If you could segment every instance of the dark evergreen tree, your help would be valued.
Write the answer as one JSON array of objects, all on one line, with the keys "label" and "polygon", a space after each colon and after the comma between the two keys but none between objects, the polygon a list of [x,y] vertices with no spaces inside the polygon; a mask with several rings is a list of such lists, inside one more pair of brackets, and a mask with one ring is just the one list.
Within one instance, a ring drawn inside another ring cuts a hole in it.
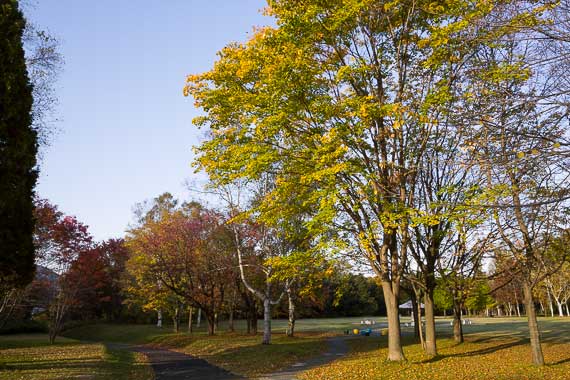
[{"label": "dark evergreen tree", "polygon": [[36,131],[31,127],[32,89],[26,67],[22,38],[25,22],[16,0],[0,0],[0,286],[22,286],[30,282],[34,275],[34,251],[33,234],[34,230],[33,209],[34,188],[37,180],[36,157],[38,145]]}]

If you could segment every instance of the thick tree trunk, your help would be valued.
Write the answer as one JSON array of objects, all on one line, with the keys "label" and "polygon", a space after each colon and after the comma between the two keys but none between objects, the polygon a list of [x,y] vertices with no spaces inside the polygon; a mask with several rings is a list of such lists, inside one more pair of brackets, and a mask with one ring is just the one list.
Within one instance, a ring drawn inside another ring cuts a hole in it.
[{"label": "thick tree trunk", "polygon": [[398,294],[393,291],[391,282],[383,280],[382,283],[383,292],[386,306],[388,323],[388,361],[403,361],[405,358],[402,348],[401,341],[401,332],[399,314]]},{"label": "thick tree trunk", "polygon": [[267,296],[263,301],[264,310],[264,314],[263,335],[262,344],[266,344],[266,345],[271,343],[271,304],[270,300]]},{"label": "thick tree trunk", "polygon": [[529,331],[532,355],[533,364],[538,365],[544,365],[544,359],[540,339],[540,334],[538,325],[537,320],[536,311],[533,298],[531,285],[526,280],[523,285],[524,294],[526,310],[527,314]]},{"label": "thick tree trunk", "polygon": [[193,318],[193,307],[191,306],[189,307],[188,316],[188,333],[192,334],[193,330],[192,320]]},{"label": "thick tree trunk", "polygon": [[453,320],[453,329],[454,341],[457,343],[463,343],[464,341],[462,326],[461,314],[461,306],[457,300],[454,300],[453,315],[454,319]]},{"label": "thick tree trunk", "polygon": [[[426,323],[425,328],[425,351],[428,356],[436,356],[437,354],[436,336],[435,323],[434,306],[433,295],[433,289],[428,288],[424,296],[424,307]],[[417,324],[421,325],[421,317]]]},{"label": "thick tree trunk", "polygon": [[295,322],[296,319],[295,314],[295,306],[293,296],[291,293],[291,289],[287,291],[288,297],[288,324],[287,328],[286,335],[290,337],[294,336]]}]

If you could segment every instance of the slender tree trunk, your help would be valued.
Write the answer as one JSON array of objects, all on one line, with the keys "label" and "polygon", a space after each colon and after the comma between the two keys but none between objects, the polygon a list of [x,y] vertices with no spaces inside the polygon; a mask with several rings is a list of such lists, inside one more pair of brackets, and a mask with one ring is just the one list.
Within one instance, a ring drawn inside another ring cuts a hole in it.
[{"label": "slender tree trunk", "polygon": [[192,334],[193,330],[192,320],[193,318],[193,307],[191,306],[189,306],[188,317],[188,333]]},{"label": "slender tree trunk", "polygon": [[549,291],[548,293],[549,307],[550,309],[551,317],[554,317],[554,309],[552,299]]},{"label": "slender tree trunk", "polygon": [[295,317],[295,306],[293,297],[291,289],[287,289],[288,301],[288,325],[286,335],[290,337],[294,336],[295,322],[296,318]]},{"label": "slender tree trunk", "polygon": [[413,327],[414,329],[414,337],[419,341],[423,348],[424,346],[423,334],[420,334],[420,330],[417,321],[422,319],[421,318],[421,310],[418,306],[416,291],[415,287],[413,287],[413,292],[411,292],[410,297],[411,295],[412,309],[412,317],[414,325]]},{"label": "slender tree trunk", "polygon": [[157,311],[157,322],[156,327],[162,328],[162,311],[163,310],[159,309]]},{"label": "slender tree trunk", "polygon": [[526,280],[523,285],[525,303],[527,314],[530,339],[532,355],[533,364],[538,365],[544,365],[544,359],[540,339],[540,334],[539,330],[534,302],[531,285]]},{"label": "slender tree trunk", "polygon": [[178,306],[174,308],[173,322],[174,328],[174,332],[177,333],[179,332],[180,318],[180,310]]},{"label": "slender tree trunk", "polygon": [[197,316],[196,327],[199,328],[201,323],[201,315],[202,313],[201,308],[199,308],[197,314]]},{"label": "slender tree trunk", "polygon": [[255,300],[252,300],[251,309],[250,307],[251,323],[251,334],[256,335],[258,331],[258,321],[257,308]]},{"label": "slender tree trunk", "polygon": [[216,311],[214,314],[214,334],[218,331],[219,323],[218,313]]},{"label": "slender tree trunk", "polygon": [[384,278],[382,284],[383,292],[386,306],[388,323],[388,361],[403,361],[405,358],[402,348],[401,341],[401,332],[399,314],[398,294],[393,291],[392,283]]},{"label": "slender tree trunk", "polygon": [[234,322],[234,316],[235,302],[236,294],[235,289],[232,294],[231,300],[230,303],[229,320],[228,323],[228,329],[230,332],[234,332],[235,331]]},{"label": "slender tree trunk", "polygon": [[264,314],[263,335],[262,344],[263,344],[267,345],[271,343],[271,303],[269,297],[266,297],[263,301],[264,310]]}]

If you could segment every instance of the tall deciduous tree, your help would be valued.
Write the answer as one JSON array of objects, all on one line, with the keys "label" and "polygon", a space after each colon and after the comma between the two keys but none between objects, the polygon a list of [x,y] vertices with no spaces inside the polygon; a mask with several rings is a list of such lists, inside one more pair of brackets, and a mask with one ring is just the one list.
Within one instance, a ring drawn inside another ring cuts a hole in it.
[{"label": "tall deciduous tree", "polygon": [[[271,219],[275,214],[296,215],[299,203],[316,211],[308,224],[314,233],[333,228],[345,230],[351,245],[357,245],[381,281],[388,315],[388,360],[403,360],[398,309],[401,277],[407,264],[412,218],[419,213],[415,200],[419,164],[428,152],[428,143],[441,119],[441,112],[455,96],[462,95],[456,89],[474,51],[528,18],[514,18],[483,30],[477,26],[495,11],[494,3],[488,1],[440,3],[417,1],[397,1],[386,3],[371,0],[317,1],[271,0],[267,12],[276,18],[278,27],[258,29],[247,43],[227,46],[219,54],[220,58],[211,71],[188,78],[184,92],[193,96],[207,114],[195,120],[196,124],[211,128],[211,138],[198,148],[200,166],[206,170],[215,184],[230,183],[240,178],[258,179],[263,173],[272,173],[276,185],[257,208],[263,217]],[[289,202],[292,197],[300,198],[302,202]]]},{"label": "tall deciduous tree", "polygon": [[32,128],[31,109],[33,100],[32,89],[27,72],[22,40],[25,21],[18,7],[18,2],[14,0],[1,0],[0,5],[0,174],[0,286],[23,286],[32,281],[34,274],[34,255],[33,234],[34,230],[33,209],[34,188],[37,180],[36,159],[38,145],[36,131]]}]

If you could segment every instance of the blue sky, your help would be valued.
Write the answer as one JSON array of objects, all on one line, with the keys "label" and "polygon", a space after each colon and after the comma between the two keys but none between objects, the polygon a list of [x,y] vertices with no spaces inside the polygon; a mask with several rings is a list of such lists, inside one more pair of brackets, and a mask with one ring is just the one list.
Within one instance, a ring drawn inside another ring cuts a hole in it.
[{"label": "blue sky", "polygon": [[191,166],[193,145],[198,144],[204,133],[193,126],[190,120],[200,112],[193,107],[193,100],[182,96],[185,75],[209,70],[216,58],[216,52],[231,41],[243,41],[250,35],[253,27],[273,23],[259,11],[265,6],[264,0],[96,0],[40,0],[25,15],[35,23],[60,39],[65,65],[57,84],[59,132],[45,151],[37,193],[57,205],[65,213],[75,215],[88,226],[97,240],[123,236],[125,228],[132,220],[133,204],[169,191],[179,198],[190,198],[183,183],[188,179],[203,183],[205,179],[203,175],[194,174]]}]

